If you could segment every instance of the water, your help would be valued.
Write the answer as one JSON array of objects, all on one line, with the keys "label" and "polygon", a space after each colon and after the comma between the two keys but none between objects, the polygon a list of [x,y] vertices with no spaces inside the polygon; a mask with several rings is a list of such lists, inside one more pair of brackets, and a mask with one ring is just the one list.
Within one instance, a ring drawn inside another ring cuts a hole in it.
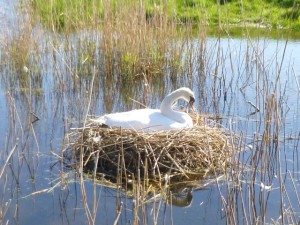
[{"label": "water", "polygon": [[[271,166],[262,171],[264,163],[257,156],[257,172],[245,169],[239,177],[242,181],[240,186],[234,186],[237,182],[221,176],[218,182],[199,181],[206,188],[192,191],[192,201],[185,207],[175,205],[171,206],[159,200],[155,204],[155,209],[159,211],[158,224],[192,224],[240,224],[253,223],[252,215],[256,215],[262,221],[269,223],[273,220],[281,223],[282,208],[285,216],[295,222],[300,221],[298,192],[299,188],[299,160],[298,156],[299,122],[300,64],[298,54],[300,50],[300,42],[296,40],[289,41],[264,38],[250,40],[241,38],[207,38],[205,44],[204,67],[199,69],[198,61],[194,63],[192,72],[187,70],[184,76],[172,80],[167,76],[155,78],[149,82],[149,86],[145,86],[144,80],[139,80],[129,86],[117,80],[105,80],[100,67],[86,66],[79,62],[80,48],[76,47],[76,42],[81,43],[82,34],[76,34],[69,40],[60,39],[60,48],[53,49],[43,38],[38,46],[38,62],[33,56],[25,65],[30,71],[24,70],[24,66],[6,62],[5,54],[1,54],[1,62],[0,117],[1,121],[0,136],[0,172],[12,150],[12,155],[0,180],[0,201],[4,224],[88,224],[79,180],[74,171],[67,169],[59,160],[64,144],[64,136],[70,132],[70,128],[80,126],[86,113],[98,115],[140,107],[130,97],[151,107],[158,107],[164,95],[175,88],[182,86],[191,86],[197,97],[197,107],[199,111],[223,117],[219,122],[229,129],[245,137],[245,143],[257,147],[265,130],[266,102],[274,92],[282,120],[280,126],[280,152],[272,145],[264,150],[269,152]],[[95,184],[86,177],[85,186],[89,209],[93,210],[94,199],[97,203],[96,224],[113,224],[116,217],[116,206],[119,202],[114,189]],[[132,224],[133,218],[134,199],[119,193],[124,204],[119,224]],[[145,206],[147,224],[152,224],[154,216],[157,211],[153,210],[153,202]],[[247,148],[239,157],[248,166],[255,151]],[[95,89],[92,94],[91,109],[87,111],[92,81],[90,74],[95,73],[102,75],[95,79]],[[64,48],[67,44],[74,45],[74,51],[65,52]],[[45,31],[35,30],[38,35],[49,35]],[[271,190],[264,189],[261,184],[271,186]],[[32,113],[38,116],[39,120],[33,123],[34,117]],[[261,111],[254,113],[255,109],[250,102]],[[262,152],[260,157],[266,157],[266,152]],[[1,46],[1,53],[6,52],[5,48]],[[194,40],[193,45],[198,46],[198,41]],[[272,124],[271,133],[276,128]],[[10,12],[10,7],[3,12]],[[279,156],[281,165],[276,160]],[[249,182],[254,176],[254,183]],[[284,192],[279,186],[284,185]],[[98,35],[93,33],[91,39]],[[139,218],[143,218],[142,211]]]}]

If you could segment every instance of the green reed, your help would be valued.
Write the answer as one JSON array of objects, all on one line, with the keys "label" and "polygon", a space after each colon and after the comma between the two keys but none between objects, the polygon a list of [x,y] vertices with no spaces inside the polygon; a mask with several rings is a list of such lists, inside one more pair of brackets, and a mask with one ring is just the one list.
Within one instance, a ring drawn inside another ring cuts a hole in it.
[{"label": "green reed", "polygon": [[276,28],[288,28],[299,29],[299,0],[289,0],[281,1],[277,0],[271,1],[261,1],[257,0],[247,1],[229,0],[231,1],[221,0],[217,1],[211,0],[171,0],[167,1],[151,0],[136,1],[132,0],[120,0],[122,1],[111,0],[107,1],[85,0],[80,1],[76,0],[54,0],[45,2],[40,0],[33,0],[30,3],[38,16],[42,23],[51,29],[60,30],[66,30],[82,28],[97,24],[108,14],[107,7],[112,8],[112,14],[115,15],[119,12],[119,9],[127,5],[135,7],[137,6],[145,8],[145,17],[150,18],[158,12],[165,15],[170,19],[176,18],[179,23],[191,22],[196,23],[205,22],[211,25],[226,24],[242,26],[246,25],[251,26],[257,25],[261,27]]}]

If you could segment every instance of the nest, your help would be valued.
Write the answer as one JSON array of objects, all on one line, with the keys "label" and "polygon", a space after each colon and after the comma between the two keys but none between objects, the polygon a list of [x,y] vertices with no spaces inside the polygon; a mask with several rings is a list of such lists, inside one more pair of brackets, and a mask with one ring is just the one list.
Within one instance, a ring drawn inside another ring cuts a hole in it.
[{"label": "nest", "polygon": [[92,171],[97,167],[97,172],[103,175],[112,182],[116,182],[119,176],[123,179],[129,178],[149,179],[155,182],[161,182],[167,173],[171,179],[181,182],[196,179],[211,173],[217,173],[224,172],[231,160],[231,146],[227,133],[215,123],[209,123],[200,122],[192,128],[174,131],[162,131],[154,133],[145,133],[127,129],[104,127],[100,125],[90,125],[84,128],[76,129],[74,142],[69,147],[72,153],[72,158],[77,160],[82,157],[85,172]]}]

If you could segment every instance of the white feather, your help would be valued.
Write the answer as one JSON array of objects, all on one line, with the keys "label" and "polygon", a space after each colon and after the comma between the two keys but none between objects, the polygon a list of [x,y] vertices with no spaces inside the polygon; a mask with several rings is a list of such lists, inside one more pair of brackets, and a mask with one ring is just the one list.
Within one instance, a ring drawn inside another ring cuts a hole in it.
[{"label": "white feather", "polygon": [[172,106],[175,101],[181,98],[193,104],[194,103],[189,100],[194,99],[194,93],[188,88],[180,88],[170,94],[166,96],[161,105],[160,109],[141,109],[124,112],[109,114],[105,115],[93,120],[93,124],[94,123],[104,124],[113,127],[120,127],[129,129],[142,130],[146,132],[158,131],[163,130],[174,130],[187,128],[191,128],[193,124],[191,117],[186,113],[172,110]]}]

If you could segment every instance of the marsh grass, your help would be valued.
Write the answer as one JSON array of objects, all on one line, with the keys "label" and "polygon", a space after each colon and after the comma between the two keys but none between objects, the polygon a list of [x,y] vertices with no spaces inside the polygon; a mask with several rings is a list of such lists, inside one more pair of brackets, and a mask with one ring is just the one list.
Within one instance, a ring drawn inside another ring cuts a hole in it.
[{"label": "marsh grass", "polygon": [[[60,8],[49,10],[56,15],[49,16],[51,22],[46,29],[39,27],[46,22],[41,18],[34,18],[30,8],[21,12],[27,15],[16,22],[16,27],[8,28],[1,39],[1,83],[7,91],[16,90],[7,95],[10,115],[9,125],[10,129],[0,170],[2,183],[7,184],[7,178],[12,177],[12,186],[18,186],[22,169],[27,168],[31,178],[35,177],[35,162],[31,151],[36,148],[38,156],[39,146],[34,127],[31,122],[31,113],[38,107],[55,107],[54,117],[61,117],[68,134],[69,121],[80,120],[86,121],[86,115],[96,113],[100,98],[103,104],[102,112],[130,109],[136,107],[156,105],[169,90],[184,84],[194,88],[199,95],[197,101],[202,112],[213,113],[212,117],[229,129],[231,133],[238,134],[241,139],[237,142],[231,143],[232,165],[221,174],[217,168],[212,168],[213,172],[209,184],[217,187],[220,204],[228,224],[255,224],[264,223],[285,224],[297,224],[299,220],[297,208],[299,204],[299,195],[297,187],[299,165],[298,150],[299,135],[296,131],[293,136],[297,141],[289,140],[286,134],[285,120],[289,110],[287,92],[281,66],[283,61],[290,56],[276,48],[270,61],[266,59],[267,40],[259,35],[253,39],[245,26],[246,46],[235,47],[230,32],[224,49],[224,39],[218,34],[212,42],[208,43],[206,23],[193,24],[186,20],[184,26],[177,26],[181,19],[166,13],[167,7],[153,7],[150,13],[144,5],[126,5],[120,7],[109,1],[90,1],[86,4],[107,4],[104,11],[95,11],[96,7],[77,7],[67,13]],[[176,190],[169,188],[176,183],[168,177],[168,173],[155,174],[160,181],[159,185],[151,183],[149,170],[151,163],[146,160],[138,160],[135,171],[127,177],[124,142],[118,142],[120,148],[116,158],[114,158],[115,203],[116,214],[115,223],[122,223],[122,215],[129,214],[133,224],[160,224],[162,220],[172,221],[172,215],[171,196]],[[96,188],[99,183],[104,184],[103,175],[99,174],[96,167],[103,158],[99,151],[86,153],[84,144],[76,149],[80,154],[79,164],[76,171],[88,224],[96,224],[98,209],[101,202]],[[66,156],[62,153],[56,154],[60,167],[61,190],[68,187],[64,162]],[[41,90],[40,95],[54,93],[53,102],[49,106],[42,105],[47,101],[36,96],[35,90]],[[294,165],[291,173],[286,154],[292,144]],[[87,197],[86,181],[91,179],[93,183],[92,198]],[[275,216],[270,210],[269,201],[273,198],[278,200]],[[11,205],[2,200],[1,205],[2,219]],[[251,113],[240,119],[239,108],[251,108]],[[93,158],[88,177],[84,168],[88,157]],[[196,190],[203,186],[191,182],[190,188]],[[248,99],[250,89],[255,91],[255,97]],[[236,96],[241,92],[244,97],[241,104]],[[131,199],[134,203],[129,212],[128,203]],[[187,183],[178,185],[179,193]],[[80,22],[81,17],[86,17],[86,23]],[[82,13],[89,10],[89,17]],[[177,171],[184,167],[178,164]],[[245,6],[243,13],[250,9]],[[73,1],[63,1],[65,5]],[[40,19],[43,23],[35,24]],[[158,192],[155,185],[160,187]],[[127,105],[122,107],[121,102]],[[53,127],[58,126],[53,122]]]},{"label": "marsh grass", "polygon": [[81,1],[65,0],[56,0],[44,3],[44,1],[38,0],[33,0],[30,3],[35,11],[35,15],[39,15],[41,21],[46,27],[61,31],[81,28],[101,23],[102,19],[107,15],[107,7],[112,8],[111,14],[114,16],[119,12],[120,8],[128,6],[132,7],[141,6],[145,9],[145,14],[147,18],[152,18],[158,12],[165,15],[169,20],[176,19],[177,23],[187,23],[191,22],[196,24],[201,23],[205,23],[211,25],[221,25],[248,26],[254,26],[268,28],[288,28],[299,29],[299,23],[298,19],[299,15],[299,4],[298,0],[272,1],[261,1],[257,0],[241,2],[236,0],[228,1],[197,0],[187,1],[161,1],[145,0],[141,1],[125,0],[118,1],[112,0],[107,1],[85,0]]},{"label": "marsh grass", "polygon": [[[286,56],[286,42],[281,51],[277,50],[274,56],[276,66],[272,66],[263,59],[264,52],[250,40],[251,45],[256,53],[262,54],[255,56],[256,63],[249,64],[247,75],[254,74],[256,78],[254,80],[257,93],[255,104],[248,102],[255,111],[249,115],[256,117],[256,131],[253,136],[247,137],[247,127],[251,124],[248,120],[245,131],[241,131],[240,135],[244,135],[245,138],[251,140],[251,145],[247,146],[240,142],[239,149],[250,149],[246,151],[242,151],[238,152],[238,168],[231,167],[225,174],[226,186],[225,195],[222,189],[222,181],[217,181],[221,196],[223,196],[222,203],[225,211],[226,219],[228,224],[239,224],[268,223],[270,210],[268,210],[267,201],[273,198],[272,192],[274,183],[278,185],[279,193],[277,210],[280,211],[278,218],[271,219],[274,224],[297,224],[299,220],[297,213],[294,209],[299,202],[292,203],[290,196],[298,196],[297,192],[286,193],[286,174],[288,165],[285,158],[287,153],[284,149],[288,143],[284,134],[286,117],[289,108],[286,104],[286,99],[285,92],[286,88],[285,84],[281,82],[282,72],[282,64],[283,60]],[[251,87],[251,81],[246,76],[244,85]],[[275,68],[274,71],[269,72],[268,68]],[[259,199],[260,204],[258,209],[256,202]],[[235,210],[240,206],[239,211]],[[233,125],[229,123],[230,128]],[[260,189],[258,192],[256,186]]]}]

